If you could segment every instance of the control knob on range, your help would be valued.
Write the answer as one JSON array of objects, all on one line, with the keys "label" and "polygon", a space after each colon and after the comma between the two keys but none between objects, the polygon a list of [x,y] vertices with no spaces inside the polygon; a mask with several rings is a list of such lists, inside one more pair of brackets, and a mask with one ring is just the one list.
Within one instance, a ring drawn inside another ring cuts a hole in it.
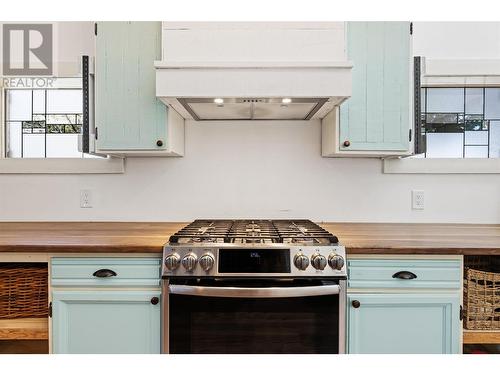
[{"label": "control knob on range", "polygon": [[199,262],[200,265],[203,270],[207,272],[211,269],[213,268],[215,261],[214,256],[210,253],[206,253],[200,257]]},{"label": "control knob on range", "polygon": [[300,252],[294,256],[294,265],[300,270],[305,270],[309,265],[309,261],[308,257]]},{"label": "control knob on range", "polygon": [[327,260],[325,256],[324,256],[319,253],[315,253],[311,258],[311,262],[314,268],[318,270],[322,270],[326,267],[327,263]]},{"label": "control knob on range", "polygon": [[329,256],[328,261],[329,264],[332,269],[341,270],[345,263],[344,259],[342,256],[335,253],[331,253]]},{"label": "control knob on range", "polygon": [[188,253],[183,257],[181,262],[186,271],[193,271],[196,266],[197,262],[197,257],[196,255],[192,253]]},{"label": "control knob on range", "polygon": [[178,268],[180,263],[180,257],[177,253],[173,252],[165,257],[164,263],[166,268],[170,271],[172,271]]}]

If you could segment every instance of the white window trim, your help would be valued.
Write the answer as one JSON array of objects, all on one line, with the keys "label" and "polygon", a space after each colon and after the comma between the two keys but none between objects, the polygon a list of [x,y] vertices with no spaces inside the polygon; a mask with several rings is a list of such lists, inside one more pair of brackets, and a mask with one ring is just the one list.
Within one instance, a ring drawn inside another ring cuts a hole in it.
[{"label": "white window trim", "polygon": [[121,174],[125,172],[125,162],[124,158],[118,157],[86,158],[5,158],[5,136],[6,132],[5,125],[5,89],[3,86],[3,81],[0,76],[0,174]]},{"label": "white window trim", "polygon": [[469,158],[462,158],[458,159],[454,158],[432,158],[428,159],[422,158],[391,158],[383,160],[383,173],[388,174],[500,174],[500,158],[491,159]]},{"label": "white window trim", "polygon": [[124,159],[115,157],[101,158],[34,158],[26,159],[18,158],[14,159],[4,158],[0,159],[0,174],[117,174],[125,172]]}]

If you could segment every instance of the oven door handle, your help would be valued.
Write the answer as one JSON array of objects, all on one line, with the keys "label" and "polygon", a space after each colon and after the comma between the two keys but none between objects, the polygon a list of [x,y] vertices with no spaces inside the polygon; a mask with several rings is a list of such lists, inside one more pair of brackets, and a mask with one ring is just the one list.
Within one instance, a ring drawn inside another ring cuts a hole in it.
[{"label": "oven door handle", "polygon": [[182,285],[175,285],[169,284],[169,294],[189,295],[193,296],[210,297],[237,298],[279,298],[302,297],[332,295],[336,295],[340,294],[340,285],[334,285],[309,286],[301,287],[278,287],[256,288],[234,287],[213,287]]}]

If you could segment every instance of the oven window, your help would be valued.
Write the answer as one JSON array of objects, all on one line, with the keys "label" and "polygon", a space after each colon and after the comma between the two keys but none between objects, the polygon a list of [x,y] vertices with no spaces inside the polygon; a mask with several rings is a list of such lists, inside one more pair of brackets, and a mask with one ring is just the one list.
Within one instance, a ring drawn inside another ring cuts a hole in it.
[{"label": "oven window", "polygon": [[338,353],[339,334],[338,329],[339,295],[286,298],[228,298],[179,295],[170,294],[169,299],[170,312],[169,321],[169,343],[170,353],[258,354],[328,353]]}]

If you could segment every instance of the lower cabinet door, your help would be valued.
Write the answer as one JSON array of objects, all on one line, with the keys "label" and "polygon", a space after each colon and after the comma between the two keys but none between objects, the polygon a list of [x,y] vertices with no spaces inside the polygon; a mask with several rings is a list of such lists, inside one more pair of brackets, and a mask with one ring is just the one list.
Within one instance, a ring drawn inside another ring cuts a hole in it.
[{"label": "lower cabinet door", "polygon": [[91,354],[126,353],[160,353],[161,337],[160,326],[161,316],[160,291],[102,291],[96,290],[94,291],[52,291],[52,347],[54,353],[87,353]]},{"label": "lower cabinet door", "polygon": [[460,353],[460,296],[458,292],[446,294],[348,294],[348,353],[369,354],[381,353],[394,354],[421,354]]}]

